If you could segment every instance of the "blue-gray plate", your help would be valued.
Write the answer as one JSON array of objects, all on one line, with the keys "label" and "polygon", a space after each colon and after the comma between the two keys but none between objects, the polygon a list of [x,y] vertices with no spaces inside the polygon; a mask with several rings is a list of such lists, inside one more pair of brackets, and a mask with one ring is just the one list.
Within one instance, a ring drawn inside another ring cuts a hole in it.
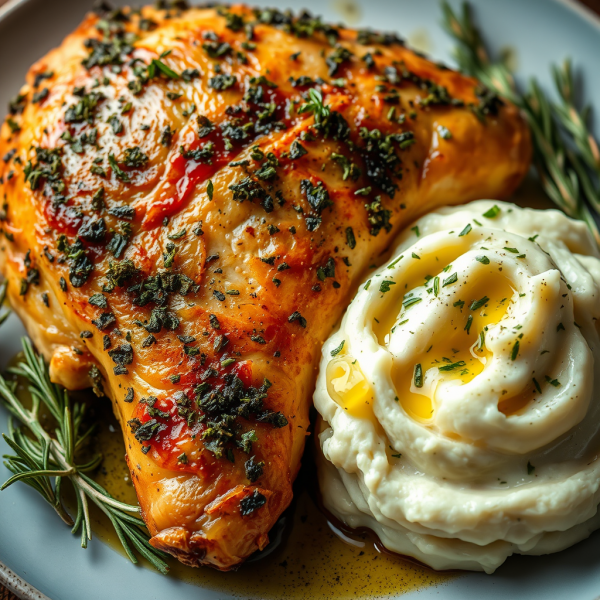
[{"label": "blue-gray plate", "polygon": [[[207,589],[133,565],[110,547],[95,539],[84,552],[76,539],[35,492],[23,485],[15,485],[0,494],[0,582],[6,583],[23,598],[50,598],[54,600],[204,600],[238,597],[225,589]],[[597,66],[600,49],[600,20],[576,4],[565,0],[472,0],[475,14],[493,51],[509,50],[520,80],[536,75],[544,86],[551,87],[550,64],[571,56],[579,73],[584,98],[593,105],[600,96],[600,71]],[[600,532],[564,552],[542,557],[512,557],[493,575],[467,573],[439,585],[402,594],[400,582],[398,597],[503,600],[510,598],[525,600],[597,600],[600,596]],[[30,65],[62,40],[80,21],[92,2],[87,0],[12,0],[0,10],[0,117],[9,99],[17,92]],[[346,20],[348,24],[396,31],[416,48],[451,64],[452,42],[440,27],[441,10],[437,0],[267,0],[266,4],[298,10],[304,7],[332,22]],[[12,316],[0,330],[0,368],[20,349],[19,338],[25,333],[17,319]],[[0,431],[7,430],[7,413],[0,407]],[[0,481],[6,480],[10,473],[0,464]],[[0,440],[0,453],[9,450]],[[283,590],[279,598],[288,597]]]}]

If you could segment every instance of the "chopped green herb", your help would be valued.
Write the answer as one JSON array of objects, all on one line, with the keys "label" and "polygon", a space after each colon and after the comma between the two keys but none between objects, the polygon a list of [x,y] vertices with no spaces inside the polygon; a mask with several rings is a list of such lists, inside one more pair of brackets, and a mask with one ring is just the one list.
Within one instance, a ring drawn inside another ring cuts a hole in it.
[{"label": "chopped green herb", "polygon": [[248,516],[266,504],[267,500],[265,496],[261,494],[256,487],[252,495],[244,497],[240,502],[240,513],[242,517]]},{"label": "chopped green herb", "polygon": [[479,300],[475,301],[473,301],[469,308],[472,312],[473,311],[477,310],[482,307],[488,302],[489,302],[489,297],[485,296]]},{"label": "chopped green herb", "polygon": [[110,153],[108,158],[109,164],[111,167],[113,172],[118,179],[126,183],[130,182],[130,176],[120,168],[114,156],[114,154]]},{"label": "chopped green herb", "polygon": [[443,280],[442,288],[452,284],[457,282],[458,279],[457,272],[455,272],[447,278]]},{"label": "chopped green herb", "polygon": [[239,444],[241,450],[247,454],[249,454],[252,450],[252,443],[258,441],[258,437],[256,434],[255,430],[251,430],[241,435],[241,440]]},{"label": "chopped green herb", "polygon": [[458,361],[458,362],[447,364],[443,366],[439,367],[439,371],[446,372],[452,371],[458,368],[460,368],[466,366],[466,363],[463,361]]},{"label": "chopped green herb", "polygon": [[392,285],[396,285],[396,282],[387,280],[385,280],[381,282],[380,288],[380,292],[385,293],[386,293],[391,290],[390,289],[391,284]]},{"label": "chopped green herb", "polygon": [[168,239],[173,240],[175,240],[180,239],[186,235],[187,230],[185,228],[173,234],[167,235]]},{"label": "chopped green herb", "polygon": [[153,59],[148,68],[148,76],[151,80],[158,74],[157,71],[163,74],[167,77],[173,79],[178,79],[181,77],[179,75],[159,59]]},{"label": "chopped green herb", "polygon": [[404,258],[404,256],[402,255],[396,259],[391,263],[389,264],[387,268],[390,269],[395,267],[398,262]]},{"label": "chopped green herb", "polygon": [[307,324],[307,323],[306,319],[302,316],[300,312],[296,311],[295,312],[291,314],[288,318],[288,323],[292,323],[297,321],[300,325],[301,327],[306,328]]},{"label": "chopped green herb", "polygon": [[209,79],[209,87],[218,91],[223,91],[228,89],[232,87],[237,83],[237,79],[235,75],[217,74]]},{"label": "chopped green herb", "polygon": [[228,345],[229,341],[229,339],[224,335],[220,335],[215,338],[213,345],[213,348],[216,353],[220,352]]},{"label": "chopped green herb", "polygon": [[354,249],[356,246],[356,241],[352,227],[347,227],[346,230],[346,236],[347,244],[350,249]]},{"label": "chopped green herb", "polygon": [[345,342],[343,339],[339,346],[334,349],[330,352],[331,356],[334,357],[338,355],[343,349]]},{"label": "chopped green herb", "polygon": [[501,210],[497,205],[494,205],[494,206],[484,213],[483,214],[482,216],[486,218],[492,219],[496,217],[500,214]]},{"label": "chopped green herb", "polygon": [[470,223],[468,224],[467,224],[461,232],[458,237],[462,237],[467,235],[468,234],[472,231],[472,227]]},{"label": "chopped green herb", "polygon": [[517,340],[514,345],[512,349],[511,355],[511,359],[512,361],[516,360],[517,356],[518,356],[520,343],[519,340]]},{"label": "chopped green herb", "polygon": [[104,309],[108,307],[108,304],[106,298],[103,294],[99,293],[94,293],[88,300],[89,304],[99,307]]},{"label": "chopped green herb", "polygon": [[420,363],[415,366],[414,373],[414,381],[415,387],[420,388],[424,387],[423,386],[423,377],[422,366]]},{"label": "chopped green herb", "polygon": [[264,468],[265,463],[261,461],[256,463],[254,455],[245,464],[245,471],[247,479],[252,483],[258,480],[262,476]]},{"label": "chopped green herb", "polygon": [[417,296],[413,297],[407,298],[402,303],[405,308],[406,308],[421,301],[423,299],[420,297],[415,297]]},{"label": "chopped green herb", "polygon": [[467,319],[467,322],[464,329],[467,333],[468,334],[470,333],[470,329],[472,325],[473,320],[473,316],[471,315],[469,315]]},{"label": "chopped green herb", "polygon": [[289,156],[290,160],[296,160],[307,154],[308,152],[297,139],[292,142],[290,147]]},{"label": "chopped green herb", "polygon": [[174,259],[178,251],[178,247],[172,242],[168,242],[166,245],[166,252],[163,253],[164,267],[168,269],[172,267],[174,262]]}]

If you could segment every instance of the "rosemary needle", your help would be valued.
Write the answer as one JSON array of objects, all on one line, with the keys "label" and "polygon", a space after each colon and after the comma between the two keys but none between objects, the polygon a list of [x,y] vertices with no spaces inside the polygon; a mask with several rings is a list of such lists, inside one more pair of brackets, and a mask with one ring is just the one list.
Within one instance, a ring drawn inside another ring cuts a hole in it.
[{"label": "rosemary needle", "polygon": [[[102,487],[87,475],[101,464],[102,455],[98,454],[84,464],[77,462],[80,449],[94,428],[83,430],[84,404],[71,401],[67,391],[50,381],[47,367],[42,357],[36,354],[29,340],[23,339],[24,359],[8,371],[24,379],[28,382],[32,400],[32,409],[27,409],[16,396],[12,386],[0,375],[0,399],[11,414],[8,434],[3,434],[4,439],[14,454],[4,456],[6,466],[14,474],[0,487],[0,491],[18,481],[22,481],[38,491],[74,533],[80,532],[82,547],[86,547],[92,536],[89,512],[89,501],[93,502],[110,520],[127,555],[132,562],[138,563],[134,550],[144,557],[161,573],[167,573],[168,567],[164,560],[166,555],[151,546],[138,506],[129,505],[115,499]],[[62,499],[63,479],[68,479],[74,488],[77,501],[77,511],[74,520],[64,506]],[[41,425],[39,411],[43,404],[57,423],[53,438]],[[23,425],[18,428],[14,426],[13,417]]]},{"label": "rosemary needle", "polygon": [[562,68],[553,65],[554,80],[562,102],[556,105],[550,102],[535,79],[531,79],[528,92],[522,95],[516,86],[511,72],[505,62],[493,62],[485,48],[480,32],[474,25],[468,3],[463,3],[461,15],[455,13],[445,0],[442,3],[444,29],[458,42],[455,54],[460,70],[478,79],[486,87],[495,91],[517,105],[522,111],[530,127],[534,146],[534,162],[543,188],[552,201],[571,217],[585,221],[596,240],[600,245],[600,234],[589,205],[596,215],[600,215],[600,155],[597,144],[587,124],[589,109],[579,111],[576,107],[573,88],[573,76],[570,62],[566,61]]}]

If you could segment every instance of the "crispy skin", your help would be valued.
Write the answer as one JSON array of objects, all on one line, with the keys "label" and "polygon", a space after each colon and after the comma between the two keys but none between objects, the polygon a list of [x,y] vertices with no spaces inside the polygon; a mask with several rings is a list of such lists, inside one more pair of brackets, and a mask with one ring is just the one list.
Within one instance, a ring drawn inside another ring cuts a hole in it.
[{"label": "crispy skin", "polygon": [[[179,13],[144,9],[141,16],[112,19],[109,30],[134,32],[140,37],[115,60],[110,47],[83,43],[90,38],[99,40],[98,17],[92,14],[62,44],[32,67],[22,92],[25,98],[2,128],[0,145],[3,209],[0,267],[9,281],[9,298],[39,349],[50,359],[52,378],[72,390],[88,386],[96,366],[125,432],[128,463],[153,544],[192,566],[207,564],[227,571],[267,544],[269,529],[290,502],[308,428],[308,413],[320,348],[370,264],[377,264],[397,231],[419,215],[441,205],[511,194],[527,171],[531,154],[528,131],[515,106],[476,96],[477,82],[416,55],[393,39],[324,27],[306,17],[290,25],[286,16],[273,12],[254,25],[251,46],[237,19],[212,9],[194,9]],[[242,416],[230,416],[230,429],[213,426],[222,416],[222,404],[208,409],[197,386],[206,381],[213,393],[238,383],[228,400]],[[315,127],[315,111],[298,111],[313,83],[297,79],[303,75],[319,81],[330,113],[325,125]],[[141,299],[148,275],[175,274],[166,290]],[[243,468],[250,456],[265,465],[259,477]],[[108,285],[106,309],[87,302]],[[103,346],[107,335],[111,350],[133,348],[114,360]],[[250,8],[231,9],[248,23],[256,19]],[[135,216],[115,216],[115,207],[133,207]],[[159,431],[139,433],[140,424],[154,422]],[[36,148],[63,150],[53,156],[36,155]],[[173,51],[148,71],[145,66],[168,50]],[[228,83],[221,75],[236,75],[233,87],[217,90]],[[242,448],[241,434],[248,432],[254,442]],[[233,435],[238,442],[223,443],[218,433]],[[135,271],[123,272],[124,258],[132,261]],[[336,37],[349,56],[331,46]],[[263,75],[278,87],[251,79]],[[90,65],[90,55],[110,64]],[[117,234],[127,248],[120,254]],[[265,378],[273,385],[260,390]]]}]

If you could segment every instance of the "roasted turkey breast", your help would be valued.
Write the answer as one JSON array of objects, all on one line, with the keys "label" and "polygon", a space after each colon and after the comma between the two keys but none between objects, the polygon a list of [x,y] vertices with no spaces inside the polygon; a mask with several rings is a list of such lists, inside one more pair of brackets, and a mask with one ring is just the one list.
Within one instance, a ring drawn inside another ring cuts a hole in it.
[{"label": "roasted turkey breast", "polygon": [[174,2],[174,8],[109,11],[89,14],[74,33],[30,69],[26,84],[12,103],[0,135],[0,269],[9,281],[9,298],[35,343],[50,362],[52,379],[72,390],[88,387],[111,398],[123,429],[129,467],[153,544],[192,566],[207,564],[227,571],[267,544],[269,530],[289,503],[309,427],[308,415],[321,344],[342,314],[355,287],[391,244],[394,234],[418,216],[438,206],[511,194],[530,166],[529,132],[517,109],[471,79],[410,51],[396,36],[327,25],[315,17],[243,7],[187,9]]}]

